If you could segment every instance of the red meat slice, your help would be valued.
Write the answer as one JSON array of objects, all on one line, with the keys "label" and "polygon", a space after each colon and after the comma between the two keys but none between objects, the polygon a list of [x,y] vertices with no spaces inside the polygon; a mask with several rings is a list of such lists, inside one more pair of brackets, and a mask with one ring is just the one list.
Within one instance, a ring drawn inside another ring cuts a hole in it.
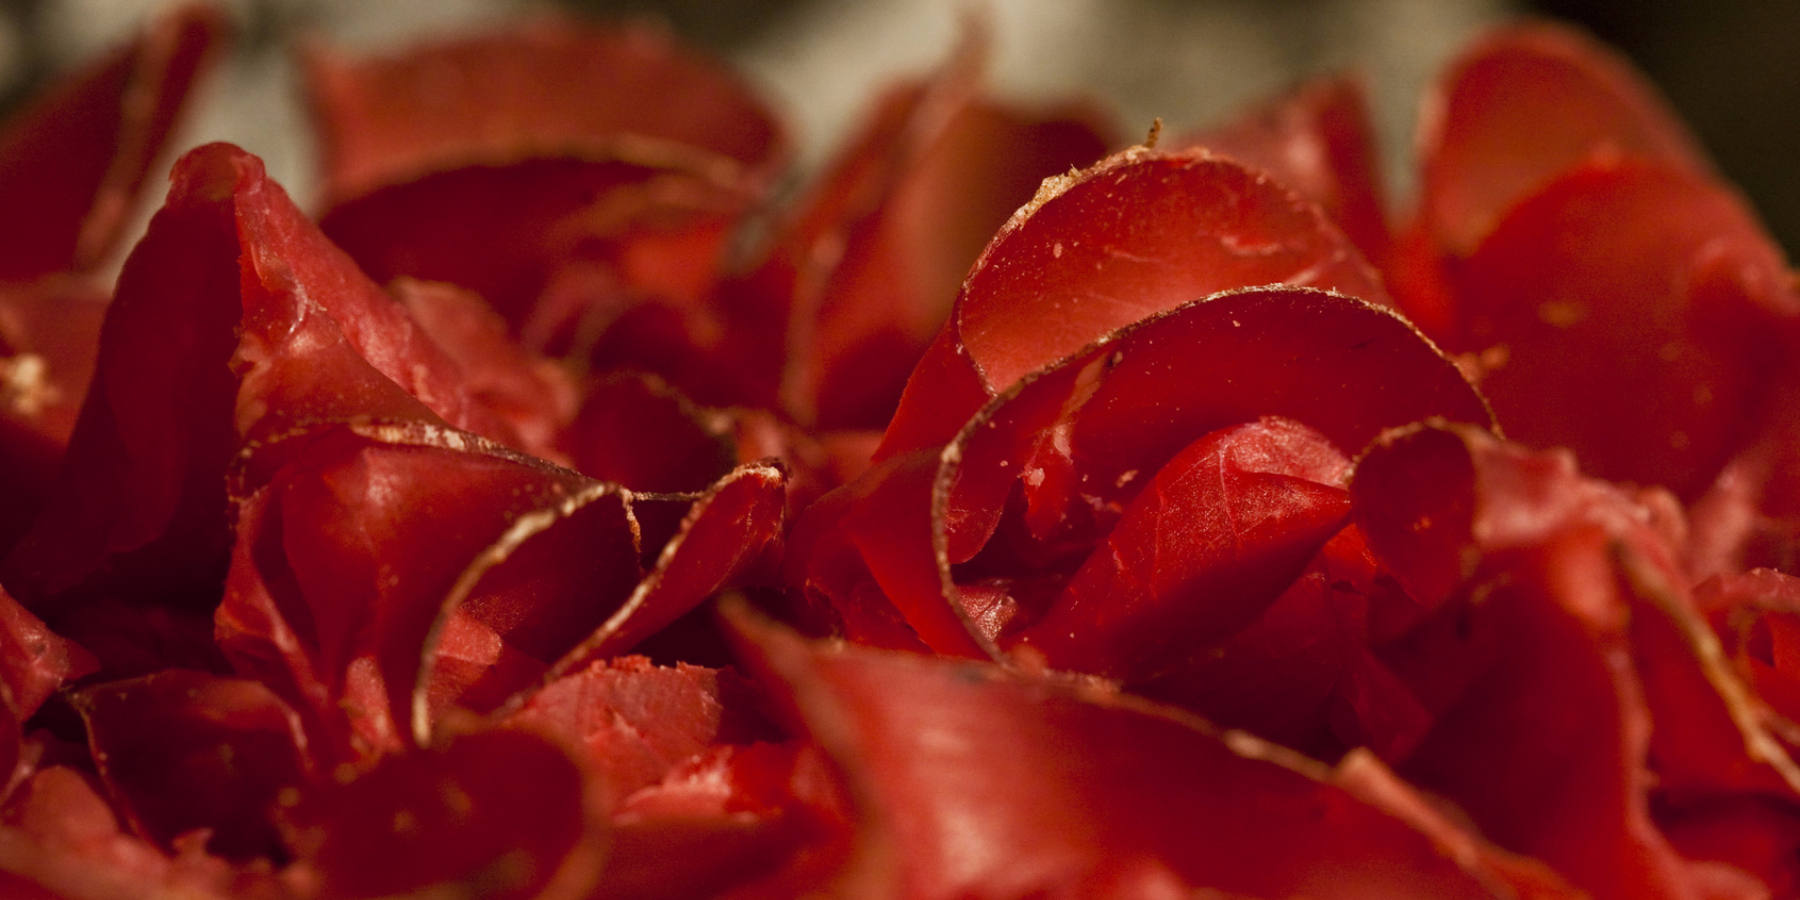
[{"label": "red meat slice", "polygon": [[144,187],[181,118],[193,86],[210,67],[226,26],[222,15],[210,5],[189,4],[154,19],[134,41],[68,77],[8,121],[0,138],[0,207],[9,211],[0,228],[0,281],[24,281],[63,272],[92,270],[104,264],[124,236]]}]

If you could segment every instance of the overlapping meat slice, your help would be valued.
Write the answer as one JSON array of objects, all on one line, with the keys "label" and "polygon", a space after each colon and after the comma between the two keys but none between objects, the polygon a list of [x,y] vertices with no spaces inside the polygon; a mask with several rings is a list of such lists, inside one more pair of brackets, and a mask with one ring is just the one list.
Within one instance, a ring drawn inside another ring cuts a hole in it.
[{"label": "overlapping meat slice", "polygon": [[235,867],[224,860],[205,853],[195,842],[184,843],[172,857],[152,844],[122,831],[112,808],[84,774],[60,764],[42,769],[21,785],[0,813],[0,888],[10,897],[52,900],[127,900],[157,893],[208,900],[282,900],[298,896],[263,864]]},{"label": "overlapping meat slice", "polygon": [[1532,454],[1467,428],[1426,425],[1387,435],[1362,458],[1351,487],[1357,519],[1378,559],[1433,616],[1376,651],[1431,714],[1431,726],[1415,746],[1393,760],[1401,776],[1460,805],[1487,837],[1504,847],[1541,858],[1595,897],[1755,896],[1759,889],[1740,871],[1687,861],[1677,854],[1651,818],[1650,798],[1679,805],[1762,796],[1778,806],[1792,802],[1800,773],[1765,728],[1748,693],[1725,664],[1711,633],[1695,611],[1676,558],[1680,516],[1666,493],[1631,494],[1578,476],[1567,453]]},{"label": "overlapping meat slice", "polygon": [[[1408,896],[1575,896],[1540,866],[1496,852],[1432,813],[1394,779],[1327,769],[1243,734],[1223,732],[1162,707],[1070,682],[1019,675],[993,666],[851,647],[817,648],[768,625],[741,620],[750,668],[788,693],[789,713],[826,752],[846,784],[858,828],[851,855],[832,886],[847,895],[888,897],[1173,896],[1202,888],[1255,897]],[[1360,757],[1357,767],[1379,769],[1380,763]]]},{"label": "overlapping meat slice", "polygon": [[326,47],[310,47],[305,60],[315,122],[320,131],[327,200],[334,202],[428,173],[476,165],[499,165],[538,155],[639,155],[647,158],[697,156],[709,165],[737,167],[760,178],[770,178],[783,153],[781,127],[739,78],[648,25],[606,26],[541,15],[538,19],[476,35],[442,40],[387,57],[353,59]]},{"label": "overlapping meat slice", "polygon": [[1301,196],[1317,204],[1373,265],[1385,267],[1391,244],[1378,151],[1364,81],[1352,75],[1337,75],[1310,80],[1279,96],[1243,110],[1221,124],[1182,135],[1165,145],[1169,148],[1202,147],[1265,171]]},{"label": "overlapping meat slice", "polygon": [[1080,172],[1047,180],[1036,196],[1001,229],[970,272],[945,327],[916,368],[876,458],[948,442],[984,403],[1036,370],[1069,357],[1120,328],[1226,289],[1282,283],[1333,289],[1376,303],[1386,302],[1379,276],[1318,208],[1261,174],[1200,150],[1169,154],[1139,149],[1118,154]]},{"label": "overlapping meat slice", "polygon": [[1690,502],[1710,485],[1729,459],[1755,439],[1779,377],[1793,378],[1785,367],[1795,342],[1800,303],[1780,251],[1733,193],[1707,179],[1670,168],[1621,161],[1578,168],[1514,206],[1469,258],[1449,269],[1467,344],[1482,361],[1479,382],[1511,436],[1528,444],[1573,448],[1587,471],[1611,480],[1664,486]]},{"label": "overlapping meat slice", "polygon": [[[571,473],[443,429],[389,427],[382,429],[335,429],[293,449],[273,446],[285,460],[238,505],[236,543],[223,601],[217,612],[219,645],[238,671],[260,679],[301,712],[323,765],[358,760],[408,744],[412,699],[428,634],[436,627],[450,696],[477,689],[483,677],[503,676],[509,684],[534,680],[547,664],[526,653],[532,633],[553,629],[584,600],[603,610],[637,582],[637,534],[624,496]],[[562,557],[528,554],[539,566],[472,599],[495,607],[483,617],[466,612],[450,624],[436,624],[445,599],[470,567],[523,516],[565,505],[572,508],[573,527],[586,552]],[[565,588],[577,580],[586,583],[574,596],[544,595],[543,583]],[[545,598],[565,601],[546,612]],[[516,646],[501,636],[519,630]],[[505,683],[488,693],[508,694]]]},{"label": "overlapping meat slice", "polygon": [[213,8],[195,5],[178,8],[155,20],[133,42],[62,81],[6,123],[0,135],[0,206],[9,211],[0,229],[0,556],[22,535],[45,502],[93,371],[96,344],[108,291],[97,271],[110,262],[135,211],[152,166],[159,161],[195,83],[209,66],[223,25]]},{"label": "overlapping meat slice", "polygon": [[[988,404],[944,450],[897,455],[816,507],[797,524],[789,564],[790,582],[841,617],[851,634],[887,635],[876,642],[896,648],[920,641],[937,652],[984,655],[1002,633],[1023,629],[1042,616],[1099,545],[1120,527],[1147,532],[1151,545],[1122,549],[1159,573],[1128,566],[1145,583],[1178,571],[1225,584],[1233,567],[1270,576],[1246,607],[1215,622],[1202,613],[1189,622],[1221,641],[1277,596],[1342,522],[1332,511],[1330,481],[1342,475],[1342,447],[1359,447],[1383,429],[1435,415],[1487,425],[1485,403],[1446,359],[1399,318],[1371,304],[1310,288],[1272,287],[1221,294],[1132,325],[1025,380]],[[1190,497],[1219,497],[1248,511],[1263,504],[1262,486],[1292,486],[1292,526],[1247,539],[1230,521],[1214,520],[1208,538],[1164,562],[1153,554],[1158,516],[1144,486],[1153,482],[1205,484],[1207,452],[1237,442],[1242,452],[1229,476]],[[1152,660],[1152,648],[1135,641],[1101,652],[1102,630],[1076,629],[1106,661],[1101,670],[1130,659],[1147,674],[1183,655],[1191,634],[1162,633],[1171,656]],[[1207,604],[1203,597],[1176,592],[1140,608],[1150,617],[1129,627],[1155,631]],[[1266,553],[1287,561],[1282,577],[1247,562]],[[1221,431],[1276,415],[1303,425],[1249,424],[1236,440]],[[1196,447],[1183,470],[1158,474],[1189,445]]]},{"label": "overlapping meat slice", "polygon": [[717,277],[734,225],[761,197],[785,160],[785,137],[771,114],[737,77],[650,27],[592,25],[543,16],[509,29],[423,45],[395,56],[357,60],[320,48],[308,56],[307,75],[316,119],[323,134],[327,198],[324,229],[380,281],[403,275],[459,284],[488,300],[533,349],[585,353],[616,317],[708,316],[700,304]]},{"label": "overlapping meat slice", "polygon": [[894,86],[879,98],[858,131],[772,239],[730,303],[766,312],[772,321],[745,323],[769,331],[763,341],[786,357],[779,362],[779,397],[755,398],[767,406],[778,400],[799,422],[824,428],[880,428],[886,424],[912,367],[944,319],[969,266],[1007,216],[1030,199],[1041,179],[1092,163],[1106,152],[1110,127],[1097,110],[1075,103],[1030,110],[1001,103],[984,94],[987,32],[973,25],[952,57],[927,78]]},{"label": "overlapping meat slice", "polygon": [[137,834],[165,849],[197,839],[210,853],[241,860],[280,856],[282,851],[271,816],[283,791],[291,793],[310,778],[312,760],[298,716],[266,687],[255,681],[219,677],[189,670],[170,669],[146,677],[85,687],[70,697],[86,725],[91,756],[125,820]]},{"label": "overlapping meat slice", "polygon": [[[443,422],[510,440],[511,430],[471,394],[458,367],[298,211],[253,156],[222,143],[196,149],[177,166],[169,199],[126,264],[102,332],[96,373],[46,512],[0,566],[13,593],[59,628],[112,630],[157,624],[124,622],[151,609],[190,625],[203,622],[216,602],[229,548],[225,473],[239,449],[318,422],[384,420]],[[100,596],[121,612],[91,615]],[[144,669],[122,649],[121,667]]]},{"label": "overlapping meat slice", "polygon": [[9,211],[0,228],[0,281],[27,281],[59,273],[91,270],[103,264],[122,238],[153,167],[159,162],[194,85],[211,64],[225,26],[221,14],[211,6],[189,3],[154,19],[134,41],[66,78],[8,121],[0,138],[0,205]]},{"label": "overlapping meat slice", "polygon": [[447,736],[435,745],[386,758],[366,772],[350,772],[299,792],[281,812],[281,828],[299,863],[289,877],[307,886],[309,896],[350,898],[429,893],[546,900],[579,900],[593,889],[608,851],[609,833],[605,820],[605,787],[559,744],[521,729],[494,729]]},{"label": "overlapping meat slice", "polygon": [[1418,141],[1422,175],[1419,223],[1431,244],[1453,257],[1470,255],[1513,206],[1570,170],[1597,159],[1640,159],[1701,175],[1711,169],[1699,147],[1657,91],[1623,58],[1569,27],[1531,21],[1493,30],[1471,45],[1449,65],[1424,104]]}]

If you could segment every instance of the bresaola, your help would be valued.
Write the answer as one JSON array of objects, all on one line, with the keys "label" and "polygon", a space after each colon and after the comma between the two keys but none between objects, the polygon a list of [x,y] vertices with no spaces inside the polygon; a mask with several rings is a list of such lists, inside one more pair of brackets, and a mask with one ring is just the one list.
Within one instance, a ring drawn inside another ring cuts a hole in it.
[{"label": "bresaola", "polygon": [[[730,239],[766,201],[785,146],[777,120],[729,72],[655,34],[550,19],[365,61],[314,48],[307,65],[328,168],[322,229],[238,147],[205,145],[176,162],[166,202],[125,264],[95,344],[55,308],[67,276],[32,284],[7,365],[95,360],[78,419],[9,398],[0,454],[62,469],[53,487],[17,496],[0,563],[0,887],[31,896],[369,897],[422,892],[529,898],[1175,896],[1780,898],[1800,886],[1799,590],[1783,570],[1795,557],[1793,278],[1785,261],[1638,77],[1580,36],[1539,23],[1495,30],[1449,67],[1426,120],[1421,199],[1391,232],[1359,85],[1326,79],[1174,142],[1103,155],[1105,126],[1083,105],[1024,111],[983,95],[979,30],[933,75],[893,90],[818,184],[744,242]],[[138,47],[162,111],[93,138],[81,157],[139,160],[158,139],[217,23],[193,11]],[[55,204],[83,235],[45,271],[84,271],[137,162],[87,200]]]}]

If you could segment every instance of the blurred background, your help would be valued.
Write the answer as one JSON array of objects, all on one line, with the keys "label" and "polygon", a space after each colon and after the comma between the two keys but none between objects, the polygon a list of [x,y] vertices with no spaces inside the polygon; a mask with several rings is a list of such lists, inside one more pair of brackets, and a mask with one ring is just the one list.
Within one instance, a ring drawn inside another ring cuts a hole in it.
[{"label": "blurred background", "polygon": [[[1435,70],[1467,37],[1487,24],[1521,14],[1549,15],[1576,22],[1623,50],[1658,83],[1712,151],[1722,170],[1750,197],[1792,258],[1800,246],[1800,73],[1800,4],[1789,0],[1726,0],[1703,4],[1677,0],[561,0],[218,0],[234,17],[239,33],[236,51],[183,143],[229,139],[264,157],[273,173],[302,198],[309,196],[312,147],[299,110],[286,46],[303,35],[367,50],[554,7],[596,16],[661,19],[685,39],[730,59],[785,112],[801,144],[801,168],[818,164],[878,87],[893,77],[922,71],[946,56],[965,10],[985,7],[995,25],[994,88],[1002,96],[1025,101],[1086,94],[1109,103],[1132,132],[1159,116],[1176,131],[1207,122],[1309,74],[1346,67],[1360,68],[1371,85],[1395,197],[1407,196],[1409,147],[1418,97]],[[0,108],[9,109],[46,77],[125,38],[140,21],[172,0],[0,0]]]}]

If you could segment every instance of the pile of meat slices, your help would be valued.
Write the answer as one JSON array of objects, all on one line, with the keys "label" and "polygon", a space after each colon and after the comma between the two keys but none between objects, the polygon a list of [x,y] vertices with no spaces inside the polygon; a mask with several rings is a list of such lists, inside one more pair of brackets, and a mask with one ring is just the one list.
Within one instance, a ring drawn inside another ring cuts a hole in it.
[{"label": "pile of meat slices", "polygon": [[1023,108],[985,93],[978,27],[937,71],[884,92],[834,162],[790,203],[772,199],[788,158],[782,125],[732,73],[654,30],[544,18],[368,59],[312,47],[302,67],[324,153],[317,216],[304,213],[249,152],[221,143],[185,150],[146,234],[125,249],[133,206],[160,174],[177,117],[223,46],[228,20],[198,5],[174,11],[13,118],[0,145],[0,805],[0,894],[36,898],[1115,898],[1238,897],[1764,898],[1800,895],[1800,437],[1796,278],[1778,249],[1649,86],[1610,51],[1551,23],[1517,23],[1479,38],[1446,70],[1424,107],[1420,198],[1396,214],[1384,194],[1360,82],[1324,77],[1213,128],[1124,149],[1091,104]]}]

